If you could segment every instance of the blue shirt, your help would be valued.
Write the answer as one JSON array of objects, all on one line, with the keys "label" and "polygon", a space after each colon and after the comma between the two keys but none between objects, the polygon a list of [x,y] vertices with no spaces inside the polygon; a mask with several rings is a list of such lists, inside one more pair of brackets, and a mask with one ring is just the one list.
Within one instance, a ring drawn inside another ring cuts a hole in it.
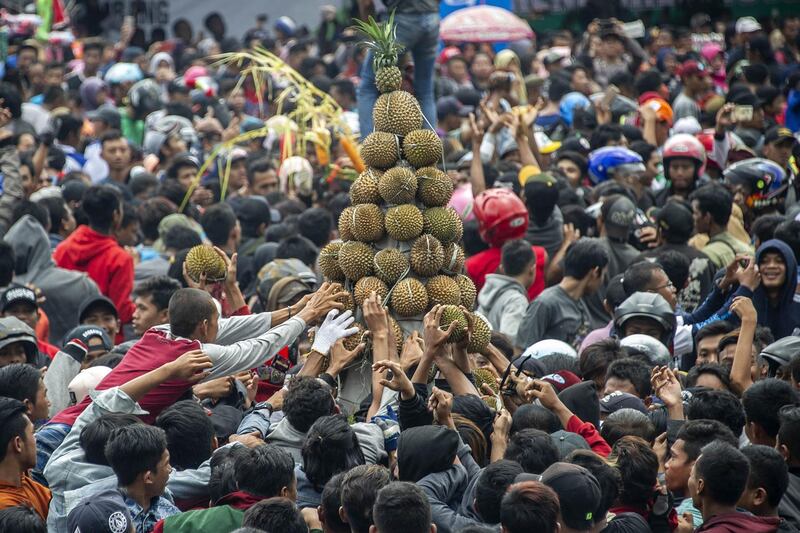
[{"label": "blue shirt", "polygon": [[179,514],[180,510],[169,500],[162,496],[156,496],[151,500],[149,508],[145,511],[136,501],[129,497],[124,489],[120,488],[120,491],[131,515],[135,527],[136,533],[148,533],[153,530],[157,522],[170,516]]}]

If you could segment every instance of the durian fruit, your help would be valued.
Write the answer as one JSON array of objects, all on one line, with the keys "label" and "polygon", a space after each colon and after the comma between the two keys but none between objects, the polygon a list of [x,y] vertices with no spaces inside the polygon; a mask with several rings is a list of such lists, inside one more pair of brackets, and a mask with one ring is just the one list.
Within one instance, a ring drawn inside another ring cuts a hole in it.
[{"label": "durian fruit", "polygon": [[358,331],[352,335],[345,337],[343,343],[345,348],[350,351],[354,350],[361,342],[367,342],[369,333],[361,323],[354,322],[351,327],[357,327]]},{"label": "durian fruit", "polygon": [[391,297],[391,308],[398,316],[405,317],[411,317],[423,313],[428,306],[428,297],[424,286],[419,280],[412,278],[407,278],[400,281],[394,286]]},{"label": "durian fruit", "polygon": [[404,138],[403,143],[403,149],[404,159],[409,163],[416,168],[432,165],[439,161],[442,157],[443,152],[442,141],[433,130],[425,129],[420,129],[409,132]]},{"label": "durian fruit", "polygon": [[437,304],[444,305],[460,305],[461,301],[460,296],[460,290],[458,285],[453,279],[448,276],[442,275],[437,275],[428,279],[426,286],[429,302],[432,306]]},{"label": "durian fruit", "polygon": [[396,240],[401,241],[407,241],[417,237],[422,233],[423,227],[423,218],[422,214],[417,207],[411,204],[404,204],[388,209],[385,216],[385,228],[387,235]]},{"label": "durian fruit", "polygon": [[463,339],[467,332],[468,327],[468,323],[463,311],[457,305],[445,305],[439,323],[440,329],[445,330],[449,328],[451,323],[456,322],[457,324],[449,336],[446,342],[453,343],[458,342]]},{"label": "durian fruit", "polygon": [[496,395],[499,391],[499,386],[496,380],[496,376],[490,370],[483,368],[474,368],[472,372],[476,387],[479,392],[483,392],[481,390],[482,385],[486,384]]},{"label": "durian fruit", "polygon": [[438,207],[447,205],[453,193],[453,184],[451,179],[443,172],[435,167],[428,166],[418,169],[416,173],[418,186],[417,191],[417,199],[427,207]]},{"label": "durian fruit", "polygon": [[444,257],[441,243],[434,237],[428,234],[424,234],[416,240],[412,246],[410,254],[410,264],[413,271],[419,275],[424,277],[428,277],[436,275],[442,267],[444,263]]},{"label": "durian fruit", "polygon": [[412,203],[415,199],[417,188],[417,178],[410,169],[398,166],[387,170],[381,177],[378,186],[378,190],[381,198],[388,204],[401,204]]},{"label": "durian fruit", "polygon": [[461,299],[461,305],[470,310],[474,308],[477,291],[473,281],[468,276],[461,274],[463,275],[456,275],[454,279],[459,286]]},{"label": "durian fruit", "polygon": [[470,339],[467,345],[467,351],[470,353],[482,353],[488,346],[491,340],[491,327],[486,318],[481,315],[473,312],[471,315],[473,323],[473,327]]},{"label": "durian fruit", "polygon": [[495,411],[499,411],[503,406],[497,403],[497,397],[485,395],[481,395],[481,400],[491,409]]},{"label": "durian fruit", "polygon": [[354,210],[354,206],[348,206],[341,212],[338,222],[338,230],[340,238],[345,241],[355,240],[352,230],[352,215]]},{"label": "durian fruit", "polygon": [[443,243],[455,242],[461,239],[463,235],[463,224],[454,209],[447,207],[433,207],[423,211],[424,223],[424,231],[433,235]]},{"label": "durian fruit", "polygon": [[318,259],[319,270],[326,280],[333,281],[344,281],[345,277],[338,263],[338,257],[339,251],[342,245],[342,241],[332,241],[325,245],[319,252]]},{"label": "durian fruit", "polygon": [[400,158],[400,142],[396,135],[383,131],[376,131],[366,136],[362,142],[360,148],[360,154],[362,159],[367,166],[382,169],[388,168],[394,166]]},{"label": "durian fruit", "polygon": [[384,248],[376,253],[374,259],[374,275],[384,282],[389,286],[393,286],[398,280],[406,274],[409,269],[409,262],[405,255],[395,248]]},{"label": "durian fruit", "polygon": [[374,290],[382,302],[386,298],[389,289],[386,284],[375,276],[368,276],[360,279],[355,284],[353,292],[355,302],[359,307],[363,306],[364,302]]},{"label": "durian fruit", "polygon": [[389,326],[393,333],[395,341],[395,349],[398,356],[402,353],[404,338],[402,329],[397,321],[389,314]]},{"label": "durian fruit", "polygon": [[394,13],[393,11],[385,23],[378,23],[370,16],[366,22],[356,19],[354,21],[358,29],[366,38],[363,44],[373,51],[373,64],[376,88],[382,93],[398,90],[401,86],[402,78],[401,72],[396,65],[399,52],[404,48],[396,40],[396,28],[394,24]]},{"label": "durian fruit", "polygon": [[339,296],[337,296],[336,301],[343,304],[343,308],[339,311],[342,312],[349,310],[352,312],[355,312],[355,303],[354,299],[353,294],[345,289],[341,285],[337,283],[337,289],[339,292]]},{"label": "durian fruit", "polygon": [[350,241],[343,243],[339,251],[339,265],[346,278],[352,280],[357,280],[372,274],[374,254],[372,248],[368,245],[364,243],[356,241]]},{"label": "durian fruit", "polygon": [[352,183],[350,190],[351,205],[368,204],[378,204],[381,199],[378,190],[378,185],[379,179],[382,173],[379,169],[368,168]]},{"label": "durian fruit", "polygon": [[444,264],[442,268],[443,272],[453,275],[462,273],[465,261],[465,258],[463,250],[459,244],[454,242],[444,245]]},{"label": "durian fruit", "polygon": [[[373,124],[376,132],[386,132],[400,136],[404,136],[414,130],[421,128],[423,117],[419,104],[413,95],[405,91],[396,90],[379,96],[373,109]],[[371,165],[365,160],[365,164]]]},{"label": "durian fruit", "polygon": [[225,262],[212,246],[208,245],[197,245],[190,249],[185,258],[186,270],[188,274],[195,282],[199,282],[202,274],[205,274],[207,282],[218,282],[226,279],[227,269]]},{"label": "durian fruit", "polygon": [[362,204],[360,205],[352,206],[352,210],[350,213],[350,230],[355,240],[366,242],[374,242],[383,238],[384,234],[384,214],[380,207],[374,204]]}]

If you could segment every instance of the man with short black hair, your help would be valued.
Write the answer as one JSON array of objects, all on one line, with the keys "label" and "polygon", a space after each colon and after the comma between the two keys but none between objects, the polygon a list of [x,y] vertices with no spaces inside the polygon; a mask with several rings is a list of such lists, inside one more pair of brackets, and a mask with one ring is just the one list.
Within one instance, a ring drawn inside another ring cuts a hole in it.
[{"label": "man with short black hair", "polygon": [[[736,505],[746,488],[749,475],[749,462],[743,453],[729,444],[716,441],[705,446],[692,468],[688,484],[689,490],[695,507],[701,511],[704,521],[703,525],[696,529],[696,533],[707,532],[715,533],[744,532],[764,532],[775,531],[780,522],[778,517],[761,517],[738,511]],[[692,526],[693,519],[687,514],[680,518],[679,528],[686,530]]]},{"label": "man with short black hair", "polygon": [[781,426],[779,415],[780,410],[785,406],[796,406],[800,400],[797,393],[790,384],[785,381],[774,378],[768,378],[756,382],[745,391],[742,398],[742,402],[746,417],[745,433],[752,444],[760,444],[775,447],[778,433]]},{"label": "man with short black hair", "polygon": [[559,284],[548,288],[529,304],[525,316],[520,324],[517,337],[517,346],[528,347],[543,339],[550,338],[559,340],[579,346],[583,338],[588,332],[588,316],[582,297],[594,293],[601,286],[609,260],[608,251],[598,239],[582,238],[568,248],[564,261],[564,277]]},{"label": "man with short black hair", "polygon": [[268,194],[279,191],[280,184],[276,170],[273,164],[267,158],[257,159],[249,164],[247,168],[247,196],[259,196],[266,197]]},{"label": "man with short black hair", "polygon": [[510,486],[501,503],[501,524],[503,533],[526,533],[530,531],[535,531],[545,533],[560,533],[558,518],[560,514],[558,497],[554,490],[542,483],[534,481],[524,481]]},{"label": "man with short black hair", "polygon": [[[130,297],[133,286],[134,272],[133,259],[117,242],[113,235],[120,225],[123,217],[121,200],[118,193],[112,188],[107,186],[92,186],[83,194],[82,208],[89,219],[89,225],[79,227],[57,247],[52,256],[59,267],[85,272],[96,282],[101,293],[107,296],[118,310],[121,325],[130,323],[135,307]],[[117,342],[122,342],[122,337],[118,334]]]},{"label": "man with short black hair", "polygon": [[309,529],[296,505],[292,500],[282,497],[273,497],[261,501],[250,507],[245,511],[242,523],[243,528],[254,528],[260,531],[291,533],[307,533]]},{"label": "man with short black hair", "polygon": [[136,307],[132,320],[134,331],[139,335],[143,335],[145,331],[157,325],[170,322],[168,309],[169,301],[174,293],[181,288],[180,283],[167,276],[154,276],[139,284],[134,293],[134,303]]},{"label": "man with short black hair", "polygon": [[699,329],[695,336],[696,351],[697,353],[696,365],[711,363],[719,363],[718,345],[720,340],[734,329],[733,325],[725,321],[718,321],[706,325]]},{"label": "man with short black hair", "polygon": [[391,482],[390,472],[385,467],[378,465],[360,465],[343,474],[341,485],[341,506],[339,510],[340,518],[350,526],[351,533],[370,533],[371,528],[374,524],[373,509],[379,491]]},{"label": "man with short black hair", "polygon": [[[745,490],[737,503],[738,507],[745,509],[757,516],[768,517],[778,517],[780,504],[789,484],[789,476],[787,466],[779,452],[773,448],[761,445],[744,446],[741,451],[749,461],[750,470],[747,485]],[[781,518],[781,523],[778,528],[778,532],[794,532],[798,531],[785,518]]]},{"label": "man with short black hair", "polygon": [[707,245],[701,250],[706,254],[717,269],[724,268],[732,262],[738,254],[754,254],[751,246],[740,241],[727,231],[728,223],[732,212],[733,198],[730,192],[720,184],[708,184],[694,191],[690,197],[695,229],[696,233],[706,233],[710,238]]},{"label": "man with short black hair", "polygon": [[51,495],[49,490],[29,477],[28,471],[36,465],[36,445],[33,435],[34,426],[27,414],[26,405],[15,399],[0,397],[0,509],[20,505],[31,506],[44,521],[47,517]]},{"label": "man with short black hair", "polygon": [[692,500],[688,495],[688,482],[692,467],[696,461],[705,445],[717,440],[738,448],[738,436],[734,436],[730,429],[717,420],[693,420],[687,422],[679,429],[675,440],[670,449],[669,457],[663,466],[665,474],[667,488],[678,497],[684,498],[680,504],[676,503],[676,510],[680,516],[684,513],[689,512],[693,513],[695,526],[703,522],[701,513],[693,507]]},{"label": "man with short black hair", "polygon": [[485,282],[478,295],[478,311],[487,318],[493,330],[506,335],[511,339],[516,339],[520,325],[526,313],[528,306],[527,290],[534,281],[536,274],[536,258],[529,242],[520,239],[508,241],[501,247],[501,273],[487,274]]},{"label": "man with short black hair", "polygon": [[638,397],[643,401],[649,399],[652,389],[650,378],[650,369],[647,364],[642,361],[633,358],[627,357],[612,362],[608,368],[606,376],[606,382],[603,391],[603,396],[619,391],[628,393]]},{"label": "man with short black hair", "polygon": [[602,495],[598,481],[588,470],[581,466],[575,464],[559,462],[554,464],[542,473],[541,482],[552,489],[558,496],[560,507],[558,522],[562,533],[569,533],[583,531],[591,531],[595,523],[594,513],[599,507]]},{"label": "man with short black hair", "polygon": [[396,481],[385,486],[379,490],[373,507],[373,515],[374,525],[370,526],[369,533],[436,533],[437,529],[432,520],[430,504],[424,492],[417,486],[408,482]]},{"label": "man with short black hair", "polygon": [[105,448],[105,455],[117,478],[120,490],[131,514],[136,528],[136,533],[149,533],[159,520],[180,513],[179,509],[167,498],[163,494],[172,469],[164,431],[159,428],[143,424],[135,424],[117,428],[113,431]]}]

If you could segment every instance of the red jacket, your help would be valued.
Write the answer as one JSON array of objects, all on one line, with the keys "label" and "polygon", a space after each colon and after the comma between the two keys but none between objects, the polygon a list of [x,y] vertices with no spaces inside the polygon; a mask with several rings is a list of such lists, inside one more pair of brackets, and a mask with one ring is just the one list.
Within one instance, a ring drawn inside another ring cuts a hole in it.
[{"label": "red jacket", "polygon": [[[501,248],[495,247],[491,247],[467,259],[465,265],[467,273],[476,285],[478,293],[485,282],[486,275],[495,273],[500,265],[501,261]],[[544,248],[537,246],[532,246],[536,260],[536,277],[533,284],[528,289],[528,299],[531,301],[543,291],[545,287],[545,267],[547,260],[547,254]]]},{"label": "red jacket", "polygon": [[131,322],[135,307],[130,297],[134,280],[134,266],[132,257],[118,244],[115,238],[97,232],[85,225],[81,225],[73,233],[58,245],[53,254],[53,258],[59,267],[87,273],[96,283],[101,293],[111,299],[117,309],[120,320],[123,324]]},{"label": "red jacket", "polygon": [[[153,370],[173,361],[188,351],[201,348],[199,341],[184,339],[171,339],[163,330],[149,329],[136,344],[132,346],[120,363],[97,385],[96,390],[101,391],[122,385]],[[140,416],[145,423],[152,424],[162,411],[182,398],[193,386],[188,381],[166,381],[146,394],[138,403],[149,414]],[[50,422],[74,425],[76,419],[93,400],[87,395],[83,401],[60,412],[52,418]]]}]

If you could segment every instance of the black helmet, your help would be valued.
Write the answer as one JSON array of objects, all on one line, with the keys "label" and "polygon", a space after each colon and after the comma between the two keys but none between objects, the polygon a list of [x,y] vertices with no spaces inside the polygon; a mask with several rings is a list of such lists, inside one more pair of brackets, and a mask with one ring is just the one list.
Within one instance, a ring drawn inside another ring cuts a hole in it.
[{"label": "black helmet", "polygon": [[128,100],[137,118],[143,119],[151,113],[163,107],[162,95],[160,86],[152,79],[148,78],[135,83],[130,89],[128,93]]},{"label": "black helmet", "polygon": [[778,369],[782,366],[787,365],[796,354],[800,353],[800,337],[792,336],[787,336],[776,341],[763,348],[760,354],[760,358],[767,361],[769,368],[769,376],[774,377]]},{"label": "black helmet", "polygon": [[26,355],[27,362],[34,365],[38,352],[38,346],[35,332],[26,324],[17,318],[12,316],[0,318],[0,349],[12,344],[20,342],[24,343],[24,348]]},{"label": "black helmet", "polygon": [[624,324],[630,319],[636,317],[645,317],[654,320],[662,326],[664,333],[659,341],[666,346],[671,345],[676,328],[676,321],[674,312],[668,302],[659,293],[637,292],[630,296],[616,308],[614,316],[614,323],[616,330],[621,334],[624,330]]},{"label": "black helmet", "polygon": [[757,210],[774,206],[779,203],[783,193],[786,189],[788,183],[785,172],[779,165],[772,161],[762,158],[749,158],[733,164],[723,171],[723,177],[726,184],[735,186],[742,185],[747,188],[749,194],[745,201],[750,208]]}]

